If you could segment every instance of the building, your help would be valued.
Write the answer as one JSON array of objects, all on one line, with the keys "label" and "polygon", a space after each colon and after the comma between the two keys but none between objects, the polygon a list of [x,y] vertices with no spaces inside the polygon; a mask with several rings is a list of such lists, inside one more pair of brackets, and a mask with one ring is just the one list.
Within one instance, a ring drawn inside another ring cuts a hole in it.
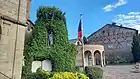
[{"label": "building", "polygon": [[76,61],[76,66],[83,68],[84,67],[88,66],[92,66],[101,65],[99,66],[104,67],[105,63],[105,59],[104,46],[102,45],[86,45],[82,46],[77,46],[77,50]]},{"label": "building", "polygon": [[0,79],[21,79],[22,65],[23,54],[24,46],[25,36],[25,32],[27,32],[33,27],[33,23],[30,20],[30,8],[31,0],[0,0]]},{"label": "building", "polygon": [[83,69],[83,67],[90,66],[96,66],[97,65],[103,67],[106,65],[105,62],[105,57],[104,46],[99,44],[98,45],[96,44],[97,45],[91,44],[84,44],[84,47],[81,42],[76,39],[71,39],[73,40],[69,40],[69,42],[75,44],[77,47],[76,64],[76,66],[81,67],[79,68]]},{"label": "building", "polygon": [[91,44],[95,44],[93,45],[99,44],[104,46],[105,50],[105,54],[107,63],[115,63],[130,62],[134,59],[133,58],[131,51],[132,44],[133,38],[134,35],[138,34],[138,31],[135,29],[124,27],[122,25],[118,26],[120,25],[116,25],[116,23],[111,23],[113,24],[108,24],[103,27],[90,35],[87,39],[88,39],[88,43]]}]

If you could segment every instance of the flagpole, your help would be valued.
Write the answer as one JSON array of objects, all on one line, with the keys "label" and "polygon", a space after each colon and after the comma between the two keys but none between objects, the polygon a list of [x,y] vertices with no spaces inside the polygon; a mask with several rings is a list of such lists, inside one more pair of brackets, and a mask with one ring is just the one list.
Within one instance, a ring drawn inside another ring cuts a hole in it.
[{"label": "flagpole", "polygon": [[[84,34],[83,29],[83,24],[81,25],[82,27],[82,53],[83,65],[83,69],[85,69],[85,64],[84,51],[84,45],[83,34]],[[80,14],[81,23],[83,23],[82,20],[82,14]]]}]

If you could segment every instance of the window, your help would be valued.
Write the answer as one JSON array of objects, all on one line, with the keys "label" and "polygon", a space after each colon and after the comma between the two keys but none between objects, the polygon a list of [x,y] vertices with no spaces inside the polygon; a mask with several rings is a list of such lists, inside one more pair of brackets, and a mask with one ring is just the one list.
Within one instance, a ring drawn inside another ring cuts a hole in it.
[{"label": "window", "polygon": [[50,46],[54,44],[54,34],[52,29],[48,29],[48,46]]},{"label": "window", "polygon": [[104,29],[103,31],[103,35],[105,33]]},{"label": "window", "polygon": [[115,35],[115,30],[113,30],[113,35]]},{"label": "window", "polygon": [[106,32],[108,33],[108,36],[110,36],[110,32]]}]

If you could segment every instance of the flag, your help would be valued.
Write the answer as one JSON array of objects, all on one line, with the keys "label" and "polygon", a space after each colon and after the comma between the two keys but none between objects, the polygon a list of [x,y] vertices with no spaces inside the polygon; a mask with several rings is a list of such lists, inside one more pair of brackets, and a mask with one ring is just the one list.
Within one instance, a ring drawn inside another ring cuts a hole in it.
[{"label": "flag", "polygon": [[80,20],[78,30],[78,40],[81,41],[82,41],[82,34],[83,36],[82,31],[82,22],[80,18]]}]

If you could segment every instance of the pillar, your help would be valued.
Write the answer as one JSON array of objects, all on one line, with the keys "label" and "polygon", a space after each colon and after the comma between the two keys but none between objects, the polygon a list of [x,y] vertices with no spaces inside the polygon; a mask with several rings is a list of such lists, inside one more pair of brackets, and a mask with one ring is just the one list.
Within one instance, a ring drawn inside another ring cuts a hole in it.
[{"label": "pillar", "polygon": [[103,52],[104,63],[104,67],[106,65],[105,58],[105,52]]},{"label": "pillar", "polygon": [[104,67],[103,61],[104,63],[103,59],[103,55],[102,52],[100,52],[101,56],[101,66]]},{"label": "pillar", "polygon": [[95,63],[94,51],[92,51],[93,52],[92,55],[92,59],[93,65],[94,67]]}]

